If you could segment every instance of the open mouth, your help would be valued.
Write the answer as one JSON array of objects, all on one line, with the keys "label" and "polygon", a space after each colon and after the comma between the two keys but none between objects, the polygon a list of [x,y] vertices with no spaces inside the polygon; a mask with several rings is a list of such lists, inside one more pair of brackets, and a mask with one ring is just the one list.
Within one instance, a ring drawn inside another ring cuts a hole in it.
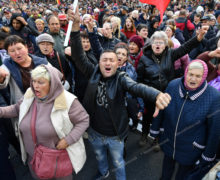
[{"label": "open mouth", "polygon": [[111,68],[105,68],[106,73],[107,72],[110,72],[111,70]]},{"label": "open mouth", "polygon": [[190,82],[191,87],[192,86],[195,86],[197,84],[193,82]]},{"label": "open mouth", "polygon": [[36,90],[35,89],[35,94],[36,96],[40,96],[40,92]]}]

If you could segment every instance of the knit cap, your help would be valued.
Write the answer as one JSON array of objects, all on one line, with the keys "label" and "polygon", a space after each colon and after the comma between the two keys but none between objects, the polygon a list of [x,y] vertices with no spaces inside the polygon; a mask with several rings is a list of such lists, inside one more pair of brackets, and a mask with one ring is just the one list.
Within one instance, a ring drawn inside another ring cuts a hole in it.
[{"label": "knit cap", "polygon": [[134,35],[130,38],[129,43],[132,42],[133,42],[138,46],[139,50],[144,46],[144,41],[142,37],[138,35]]},{"label": "knit cap", "polygon": [[39,35],[36,39],[37,44],[41,43],[42,42],[49,42],[53,44],[54,44],[54,40],[52,36],[46,33]]},{"label": "knit cap", "polygon": [[[184,83],[185,87],[189,90],[195,90],[202,85],[205,80],[206,80],[208,73],[208,68],[205,62],[201,60],[197,59],[192,61],[191,61],[186,68],[185,71],[184,78],[185,76],[184,81]],[[186,76],[188,72],[189,65],[194,62],[198,62],[202,64],[203,66],[203,74],[202,79],[199,85],[196,89],[193,89],[187,86],[186,80]]]}]

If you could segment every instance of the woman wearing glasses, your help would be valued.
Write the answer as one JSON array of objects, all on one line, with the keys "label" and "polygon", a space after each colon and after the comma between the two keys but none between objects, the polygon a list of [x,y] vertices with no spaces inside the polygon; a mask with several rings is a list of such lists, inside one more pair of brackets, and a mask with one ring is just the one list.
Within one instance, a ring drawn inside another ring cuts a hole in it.
[{"label": "woman wearing glasses", "polygon": [[[207,30],[203,28],[198,31],[196,38],[194,37],[180,47],[176,49],[172,49],[168,48],[168,37],[166,33],[162,31],[156,31],[151,37],[151,44],[143,48],[143,55],[140,60],[138,64],[137,71],[138,76],[137,80],[142,83],[155,88],[161,91],[164,91],[171,80],[174,79],[174,62],[189,52],[200,43]],[[155,105],[153,104],[145,103],[146,112],[143,116],[142,127],[142,140],[147,141],[147,135],[149,132],[149,127],[153,117],[153,113],[155,109]],[[159,147],[158,146],[154,149],[158,151]]]}]

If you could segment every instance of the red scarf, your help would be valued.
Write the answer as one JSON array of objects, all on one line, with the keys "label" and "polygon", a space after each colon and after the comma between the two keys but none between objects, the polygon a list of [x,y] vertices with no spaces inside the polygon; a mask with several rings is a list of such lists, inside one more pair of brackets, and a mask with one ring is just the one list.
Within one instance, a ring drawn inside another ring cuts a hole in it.
[{"label": "red scarf", "polygon": [[130,59],[133,61],[131,62],[135,68],[136,70],[139,62],[139,61],[143,54],[143,53],[142,49],[139,54],[136,56],[134,56],[130,55]]}]

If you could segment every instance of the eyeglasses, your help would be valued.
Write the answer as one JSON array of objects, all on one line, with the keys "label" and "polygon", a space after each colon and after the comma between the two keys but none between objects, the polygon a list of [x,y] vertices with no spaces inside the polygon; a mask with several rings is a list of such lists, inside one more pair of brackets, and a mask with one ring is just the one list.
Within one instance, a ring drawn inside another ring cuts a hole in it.
[{"label": "eyeglasses", "polygon": [[164,42],[160,41],[155,41],[151,44],[160,45],[166,44]]}]

